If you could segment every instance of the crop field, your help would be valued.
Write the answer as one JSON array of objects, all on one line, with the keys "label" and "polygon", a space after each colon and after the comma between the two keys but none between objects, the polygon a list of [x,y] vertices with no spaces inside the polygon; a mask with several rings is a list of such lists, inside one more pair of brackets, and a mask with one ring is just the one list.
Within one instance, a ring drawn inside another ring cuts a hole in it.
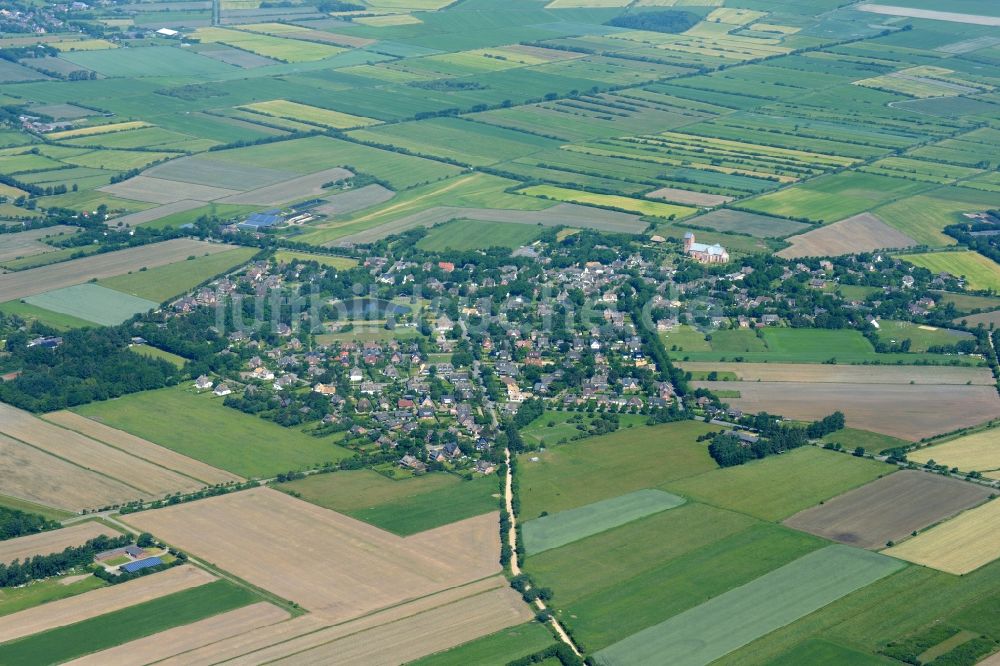
[{"label": "crop field", "polygon": [[[961,385],[884,385],[831,382],[820,383],[798,382],[745,382],[738,385],[741,397],[727,400],[731,405],[747,412],[766,411],[794,419],[813,420],[829,414],[833,405],[845,414],[848,423],[853,427],[877,432],[912,441],[983,423],[1000,415],[1000,403],[994,390],[987,386]],[[734,385],[724,382],[698,382],[701,387],[725,390]]]},{"label": "crop field", "polygon": [[61,140],[79,137],[132,130],[151,126],[150,124],[142,121],[129,121],[127,122],[115,123],[104,125],[98,125],[51,133],[47,134],[47,138],[54,140]]},{"label": "crop field", "polygon": [[358,265],[357,259],[330,255],[314,254],[307,252],[287,250],[282,249],[277,251],[274,256],[274,260],[281,263],[302,262],[316,262],[321,265],[340,270],[348,270]]},{"label": "crop field", "polygon": [[946,272],[965,280],[968,288],[976,290],[991,290],[995,292],[1000,292],[1000,265],[984,256],[972,251],[952,251],[922,254],[900,255],[903,260],[929,270],[934,273]]},{"label": "crop field", "polygon": [[41,253],[54,251],[55,247],[45,244],[44,239],[77,232],[76,228],[63,225],[0,235],[0,262]]},{"label": "crop field", "polygon": [[193,459],[181,455],[123,431],[114,429],[96,421],[82,417],[70,411],[59,411],[46,414],[45,420],[138,457],[165,468],[170,469],[208,485],[212,485],[242,480],[241,477],[212,467]]},{"label": "crop field", "polygon": [[380,185],[374,184],[360,188],[325,197],[326,203],[320,205],[315,208],[315,212],[331,216],[344,215],[385,203],[395,196],[394,192]]},{"label": "crop field", "polygon": [[0,642],[5,647],[13,640],[34,635],[43,636],[46,632],[65,626],[73,626],[81,622],[166,596],[212,583],[216,578],[204,570],[190,566],[179,566],[155,575],[89,592],[85,594],[53,602],[6,616],[0,629]]},{"label": "crop field", "polygon": [[706,445],[695,441],[698,436],[712,430],[711,426],[696,422],[680,422],[671,424],[621,430],[611,434],[551,448],[531,456],[539,458],[538,462],[531,462],[526,455],[519,460],[520,493],[524,520],[531,520],[545,511],[551,514],[700,473],[715,469],[715,463],[708,454]]},{"label": "crop field", "polygon": [[25,298],[23,302],[36,307],[103,325],[117,325],[136,314],[150,311],[158,307],[158,303],[126,294],[91,283],[85,283],[41,293]]},{"label": "crop field", "polygon": [[889,555],[956,575],[967,574],[1000,557],[1000,540],[997,529],[1000,524],[1000,503],[991,501],[963,513],[885,551]]},{"label": "crop field", "polygon": [[[595,654],[596,663],[610,666],[666,658],[676,664],[702,664],[710,662],[774,630],[792,622],[856,590],[871,584],[904,566],[896,560],[874,553],[836,545],[806,555],[743,586],[733,589],[663,623],[644,630]],[[745,608],[753,608],[757,611],[748,617]]]},{"label": "crop field", "polygon": [[284,100],[274,100],[265,102],[259,102],[239,107],[265,115],[295,120],[309,124],[338,129],[348,129],[378,124],[377,120],[352,115],[317,107]]},{"label": "crop field", "polygon": [[119,532],[94,521],[78,523],[59,529],[16,538],[0,542],[0,563],[7,564],[15,560],[23,561],[36,555],[46,555],[62,551],[68,547],[80,546],[89,540],[102,535],[111,536],[118,536]]},{"label": "crop field", "polygon": [[698,192],[674,188],[664,187],[645,194],[646,198],[662,199],[670,202],[701,207],[712,207],[724,204],[734,199],[728,196]]},{"label": "crop field", "polygon": [[695,212],[694,208],[658,202],[653,202],[619,196],[599,194],[546,185],[539,185],[526,188],[518,192],[522,194],[565,202],[585,204],[627,211],[646,216],[654,216],[670,219],[683,218]]},{"label": "crop field", "polygon": [[[333,622],[346,620],[381,608],[499,572],[499,536],[496,514],[488,514],[402,538],[342,515],[262,487],[161,510],[129,515],[128,522],[213,563],[268,591],[295,602]],[[297,555],[307,543],[313,554],[311,570],[304,576]],[[242,556],[249,549],[256,553],[252,559]]]},{"label": "crop field", "polygon": [[[679,364],[684,370],[704,374],[715,370],[721,377],[730,372],[743,382],[786,382],[878,384],[955,385],[992,385],[995,381],[990,370],[984,366],[975,368],[950,366],[940,367],[895,365],[863,366],[775,363],[746,363],[686,362]],[[740,384],[730,385],[738,389]]]},{"label": "crop field", "polygon": [[14,664],[50,663],[61,662],[156,633],[162,630],[193,622],[252,603],[258,598],[252,591],[225,580],[218,581],[141,603],[109,613],[0,645],[0,657],[5,663]]},{"label": "crop field", "polygon": [[237,248],[222,252],[198,256],[193,255],[185,260],[144,271],[143,270],[100,280],[97,285],[143,299],[159,303],[190,290],[205,281],[240,265],[249,260],[256,252],[251,248]]},{"label": "crop field", "polygon": [[833,256],[885,249],[899,249],[911,247],[918,244],[916,240],[887,224],[871,213],[863,213],[786,239],[792,245],[776,254],[787,259],[813,256]]},{"label": "crop field", "polygon": [[490,222],[470,220],[455,220],[434,228],[417,243],[417,247],[430,251],[458,250],[462,251],[492,247],[508,247],[512,249],[529,244],[540,236],[540,230],[536,227],[523,224],[498,222]]},{"label": "crop field", "polygon": [[42,420],[29,413],[4,404],[0,404],[0,415],[3,419],[0,429],[4,436],[23,443],[86,470],[94,472],[109,480],[114,480],[133,489],[133,497],[155,497],[182,490],[195,490],[204,485],[191,478],[90,438]]},{"label": "crop field", "polygon": [[448,473],[436,473],[418,477],[390,479],[369,469],[316,475],[277,486],[282,490],[295,493],[297,497],[322,507],[334,510],[397,534],[405,536],[497,510],[499,489],[497,480],[493,475],[466,481]]},{"label": "crop field", "polygon": [[911,344],[911,350],[917,352],[925,352],[931,346],[950,346],[962,341],[972,340],[974,336],[968,332],[917,324],[911,322],[901,321],[885,320],[880,322],[880,327],[878,333],[879,338],[888,342],[899,342],[903,340],[909,340]]},{"label": "crop field", "polygon": [[212,27],[208,28],[199,28],[193,35],[203,43],[220,43],[263,56],[284,62],[294,63],[321,60],[342,53],[344,49],[329,45],[284,38],[232,29]]},{"label": "crop field", "polygon": [[986,487],[932,474],[910,470],[902,470],[798,513],[784,521],[785,525],[852,546],[871,549],[882,549],[889,543],[899,541],[911,534],[984,502],[990,497],[990,490]]},{"label": "crop field", "polygon": [[984,472],[984,477],[995,478],[1000,475],[1000,445],[997,438],[999,432],[994,428],[961,437],[928,447],[916,449],[907,454],[908,459],[918,463],[925,463],[932,461],[967,472],[972,471]]},{"label": "crop field", "polygon": [[191,183],[180,183],[173,181],[145,176],[137,176],[127,180],[100,188],[99,190],[122,198],[160,204],[167,204],[190,200],[205,201],[210,201],[240,193],[240,190],[222,188]]},{"label": "crop field", "polygon": [[74,409],[76,413],[117,429],[122,430],[188,457],[246,478],[271,476],[288,470],[301,469],[339,460],[347,455],[347,451],[325,439],[317,438],[223,406],[221,401],[180,386],[138,393],[104,402],[90,404]]},{"label": "crop field", "polygon": [[764,238],[774,237],[778,238],[802,232],[809,228],[801,223],[780,218],[776,218],[739,211],[720,209],[686,220],[686,224],[698,227],[705,227],[722,232],[736,232]]},{"label": "crop field", "polygon": [[685,503],[683,498],[662,491],[649,489],[636,491],[621,496],[530,520],[522,525],[526,554],[530,556],[624,524],[651,514],[677,507]]},{"label": "crop field", "polygon": [[95,278],[107,278],[138,270],[144,267],[153,268],[181,261],[192,255],[224,252],[234,248],[229,245],[185,239],[174,239],[158,243],[86,257],[80,259],[18,272],[0,275],[0,302],[18,299],[86,282]]},{"label": "crop field", "polygon": [[797,512],[893,472],[895,467],[883,463],[808,447],[777,456],[729,468],[717,469],[698,475],[664,483],[660,487],[670,491],[710,505],[742,512],[764,520],[781,520]]},{"label": "crop field", "polygon": [[324,183],[334,182],[348,178],[354,174],[340,167],[334,167],[282,182],[218,199],[219,203],[264,206],[274,206],[299,199],[318,196],[324,193]]},{"label": "crop field", "polygon": [[522,625],[514,626],[442,652],[436,653],[410,663],[414,666],[463,666],[474,663],[484,666],[505,666],[511,659],[529,655],[553,645],[554,638],[545,626],[536,622],[531,622]]}]

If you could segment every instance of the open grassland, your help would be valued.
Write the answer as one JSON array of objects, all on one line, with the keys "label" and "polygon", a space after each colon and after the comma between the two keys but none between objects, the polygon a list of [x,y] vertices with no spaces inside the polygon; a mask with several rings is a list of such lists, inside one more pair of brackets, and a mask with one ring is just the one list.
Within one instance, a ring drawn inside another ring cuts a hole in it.
[{"label": "open grassland", "polygon": [[0,626],[0,649],[17,639],[35,635],[43,636],[47,632],[67,625],[72,626],[86,620],[125,609],[131,606],[208,584],[216,580],[214,576],[201,569],[186,565],[172,568],[154,575],[93,591],[83,595],[65,599],[25,610],[5,617]]},{"label": "open grassland", "polygon": [[463,480],[452,474],[438,473],[400,479],[390,479],[371,470],[360,470],[317,475],[280,485],[279,489],[294,493],[302,499],[332,510],[338,511],[386,530],[404,536],[497,510],[499,486],[495,476],[480,477],[472,480]]},{"label": "open grassland", "polygon": [[189,477],[75,432],[44,421],[27,412],[0,403],[0,433],[87,470],[92,471],[110,480],[115,480],[134,489],[134,496],[156,497],[179,491],[199,489],[203,484]]},{"label": "open grassland", "polygon": [[836,541],[861,548],[880,549],[911,534],[986,501],[990,496],[990,490],[983,486],[913,470],[903,470],[836,497],[822,504],[803,511],[786,520],[785,525]]},{"label": "open grassland", "polygon": [[81,415],[126,432],[218,468],[246,477],[265,477],[289,470],[306,468],[342,459],[349,453],[326,439],[320,439],[223,406],[222,401],[181,386],[134,394],[105,402],[88,404],[73,410]]},{"label": "open grassland", "polygon": [[182,261],[191,255],[226,252],[234,247],[229,245],[185,239],[175,239],[158,243],[86,257],[75,260],[19,272],[0,275],[0,302],[18,299],[48,291],[83,283],[95,278],[107,278],[138,270],[144,267],[152,268]]},{"label": "open grassland", "polygon": [[874,212],[880,219],[921,243],[933,246],[947,246],[955,244],[955,240],[942,232],[944,227],[963,221],[962,213],[977,212],[997,206],[997,194],[978,191],[963,187],[944,187],[893,202],[878,208]]},{"label": "open grassland", "polygon": [[[995,381],[990,370],[984,367],[971,368],[950,366],[940,367],[918,366],[852,366],[815,364],[686,362],[678,365],[693,373],[704,373],[715,371],[720,375],[731,373],[743,382],[787,382],[881,384],[957,385],[992,385]],[[732,388],[740,388],[741,384],[731,384]]]},{"label": "open grassland", "polygon": [[193,35],[203,43],[220,43],[276,60],[292,63],[320,60],[342,53],[344,49],[329,45],[290,39],[226,28],[207,27],[198,29]]},{"label": "open grassland", "polygon": [[689,219],[686,223],[696,227],[705,227],[721,232],[736,232],[764,238],[787,236],[791,234],[807,231],[808,227],[799,222],[727,209],[720,209]]},{"label": "open grassland", "polygon": [[77,228],[64,225],[57,226],[0,235],[0,263],[15,259],[52,251],[56,249],[52,246],[45,244],[44,239],[57,237],[78,232]]},{"label": "open grassland", "polygon": [[103,287],[96,284],[86,283],[41,293],[22,299],[25,304],[78,319],[106,326],[117,325],[139,313],[145,313],[158,308],[158,303]]},{"label": "open grassland", "polygon": [[16,559],[23,561],[36,555],[46,555],[62,551],[67,547],[83,545],[87,540],[103,535],[112,536],[119,536],[117,531],[97,522],[83,522],[59,529],[30,535],[4,541],[0,541],[0,563],[7,564]]},{"label": "open grassland", "polygon": [[219,580],[209,584],[140,603],[115,611],[4,644],[0,646],[0,661],[12,665],[62,662],[178,626],[193,622],[252,603],[258,598],[253,593],[226,580]]},{"label": "open grassland", "polygon": [[[917,449],[907,453],[907,459],[920,463],[926,463],[932,460],[938,464],[943,464],[967,472],[971,471],[992,472],[1000,469],[1000,430],[993,428],[947,441],[942,444]],[[998,475],[986,473],[988,477],[994,478]]]},{"label": "open grassland", "polygon": [[146,344],[131,344],[129,348],[133,352],[147,357],[165,360],[179,368],[183,367],[188,360],[180,356]]},{"label": "open grassland", "polygon": [[417,247],[429,251],[439,251],[454,250],[463,251],[496,247],[507,247],[513,249],[523,245],[527,245],[537,239],[541,232],[540,228],[524,224],[467,220],[455,220],[430,229],[429,233],[417,242]]},{"label": "open grassland", "polygon": [[974,251],[952,251],[922,254],[900,255],[900,259],[929,270],[934,273],[945,272],[964,279],[969,288],[975,290],[991,290],[995,292],[1000,292],[1000,265],[986,257]]},{"label": "open grassland", "polygon": [[358,265],[358,261],[352,258],[318,254],[314,254],[307,252],[288,250],[281,249],[277,251],[274,256],[274,260],[280,263],[289,263],[293,261],[304,262],[316,262],[323,266],[325,266],[339,270],[348,270]]},{"label": "open grassland", "polygon": [[38,606],[89,592],[104,587],[106,583],[95,576],[87,574],[79,574],[67,576],[58,576],[17,588],[8,588],[0,592],[0,616],[5,616]]},{"label": "open grassland", "polygon": [[186,292],[207,280],[247,262],[257,252],[252,248],[237,248],[220,253],[197,256],[165,266],[130,273],[100,280],[98,284],[120,292],[159,303]]},{"label": "open grassland", "polygon": [[[843,412],[851,426],[913,441],[982,423],[1000,415],[1000,401],[994,387],[969,385],[881,385],[861,383],[761,382],[744,382],[737,385],[741,394],[739,398],[726,399],[730,404],[746,412],[766,411],[799,420],[814,420],[829,414],[835,409]],[[733,389],[733,383],[699,381],[698,385],[714,390]]]},{"label": "open grassland", "polygon": [[553,644],[555,639],[545,626],[535,621],[505,629],[443,652],[436,653],[410,663],[410,666],[465,666],[472,663],[482,666],[506,666],[511,660],[535,653]]},{"label": "open grassland", "polygon": [[685,502],[683,498],[659,490],[648,489],[631,492],[621,496],[530,520],[522,525],[526,555],[533,555],[621,525],[658,512],[678,507]]},{"label": "open grassland", "polygon": [[889,555],[956,575],[966,574],[1000,557],[1000,503],[991,501],[983,505],[969,510],[906,541],[885,551]]},{"label": "open grassland", "polygon": [[697,209],[691,207],[657,202],[647,201],[628,197],[593,193],[548,185],[538,185],[519,190],[521,194],[565,202],[583,204],[628,211],[646,216],[653,216],[671,219],[683,218],[694,213]]},{"label": "open grassland", "polygon": [[[752,641],[815,611],[848,594],[892,574],[904,565],[897,561],[877,554],[838,545],[834,545],[804,556],[741,587],[733,589],[667,621],[644,630],[596,654],[596,662],[606,665],[628,664],[666,658],[675,664],[701,664],[708,663]],[[755,612],[748,616],[746,608],[754,608]]]},{"label": "open grassland", "polygon": [[133,663],[136,655],[141,654],[149,663],[172,657],[217,641],[240,635],[253,630],[272,626],[288,619],[288,612],[269,603],[259,602],[215,615],[191,623],[178,626],[87,655],[71,662],[75,666],[126,666]]},{"label": "open grassland", "polygon": [[141,121],[130,121],[126,122],[92,126],[57,132],[50,133],[46,135],[48,139],[55,140],[61,140],[83,136],[87,136],[131,130],[147,127],[151,124]]},{"label": "open grassland", "polygon": [[69,411],[59,411],[46,414],[44,419],[66,429],[96,440],[162,467],[170,469],[208,485],[212,485],[243,480],[239,476],[220,470],[121,430],[117,430],[94,420],[86,418]]},{"label": "open grassland", "polygon": [[910,340],[912,352],[926,352],[931,346],[951,346],[963,341],[971,340],[975,337],[970,333],[964,331],[921,325],[905,321],[884,320],[879,322],[880,326],[878,333],[879,338],[887,342],[900,342],[904,340]]},{"label": "open grassland", "polygon": [[[551,445],[580,436],[587,432],[594,421],[599,415],[583,413],[565,412],[546,410],[543,414],[520,430],[520,434],[527,442],[544,446]],[[624,414],[619,416],[620,427],[629,428],[645,425],[646,419],[643,415],[630,415]]]},{"label": "open grassland", "polygon": [[369,126],[381,122],[374,119],[351,115],[336,111],[285,100],[272,100],[264,102],[258,102],[240,107],[268,116],[274,116],[298,121],[323,127],[338,129],[348,129]]},{"label": "open grassland", "polygon": [[520,457],[518,473],[520,486],[521,514],[526,521],[538,517],[542,511],[555,513],[714,469],[715,463],[708,454],[706,445],[695,441],[697,437],[713,430],[712,426],[697,422],[687,421],[670,424],[622,430],[612,434],[554,447],[529,457],[539,457],[538,462],[531,462],[528,455]]},{"label": "open grassland", "polygon": [[868,459],[862,459],[812,447],[804,447],[784,454],[733,467],[718,469],[699,475],[665,483],[662,487],[700,502],[750,515],[765,520],[779,520],[895,471],[896,467]]},{"label": "open grassland", "polygon": [[[499,572],[499,534],[495,512],[403,538],[345,516],[298,500],[274,490],[259,488],[156,511],[129,515],[128,522],[215,564],[264,589],[299,604],[333,622],[342,621],[410,599]],[[311,552],[309,569],[304,571],[299,554],[306,548]],[[255,554],[252,559],[244,556],[252,550]]]},{"label": "open grassland", "polygon": [[878,250],[887,248],[896,249],[911,247],[917,244],[917,241],[898,230],[886,224],[873,214],[862,213],[829,225],[786,239],[792,245],[776,254],[787,259],[811,256],[833,256]]}]

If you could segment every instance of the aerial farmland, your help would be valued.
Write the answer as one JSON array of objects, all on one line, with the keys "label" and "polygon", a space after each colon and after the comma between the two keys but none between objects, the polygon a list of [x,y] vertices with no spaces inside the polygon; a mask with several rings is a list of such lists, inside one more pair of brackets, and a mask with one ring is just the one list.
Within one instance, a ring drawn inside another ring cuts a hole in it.
[{"label": "aerial farmland", "polygon": [[280,664],[456,666],[971,665],[1000,662],[1000,7],[986,0],[894,0],[892,5],[842,0],[161,0],[107,3],[10,0],[0,10],[0,665]]}]

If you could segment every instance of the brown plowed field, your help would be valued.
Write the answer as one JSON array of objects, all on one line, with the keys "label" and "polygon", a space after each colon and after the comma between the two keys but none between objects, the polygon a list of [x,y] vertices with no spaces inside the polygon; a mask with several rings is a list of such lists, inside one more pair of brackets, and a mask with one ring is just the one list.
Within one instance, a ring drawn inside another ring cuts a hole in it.
[{"label": "brown plowed field", "polygon": [[[988,367],[923,366],[868,366],[813,364],[767,363],[684,362],[677,364],[687,371],[701,371],[734,372],[742,381],[785,382],[884,384],[932,384],[963,385],[970,383],[976,385],[993,385],[995,381]],[[738,390],[743,385],[730,382],[731,387]]]},{"label": "brown plowed field", "polygon": [[905,469],[833,498],[821,505],[807,509],[787,519],[784,525],[850,545],[872,549],[883,549],[889,541],[896,541],[987,500],[991,491],[987,487],[929,473]]},{"label": "brown plowed field", "polygon": [[239,476],[211,466],[130,434],[68,411],[58,411],[43,416],[46,420],[104,443],[112,447],[121,449],[135,456],[193,478],[206,484],[210,485],[243,480]]},{"label": "brown plowed field", "polygon": [[72,597],[48,603],[5,616],[0,624],[0,643],[80,621],[211,582],[216,578],[204,570],[188,565],[181,565],[156,574],[113,586],[103,588]]},{"label": "brown plowed field", "polygon": [[38,555],[45,555],[63,551],[66,547],[79,546],[89,540],[102,535],[117,536],[118,532],[97,522],[83,522],[59,529],[21,537],[0,542],[0,563],[6,564],[16,559],[23,560]]},{"label": "brown plowed field", "polygon": [[408,538],[399,537],[359,521],[264,487],[186,504],[127,516],[127,522],[257,585],[321,615],[335,623],[499,572],[499,535],[497,514],[493,513],[461,521]]},{"label": "brown plowed field", "polygon": [[810,256],[833,256],[878,250],[887,248],[896,249],[911,247],[919,244],[913,238],[890,226],[874,215],[866,212],[822,227],[803,234],[785,239],[792,245],[776,254],[787,259]]},{"label": "brown plowed field", "polygon": [[143,267],[152,268],[182,261],[192,255],[212,254],[233,249],[232,245],[185,239],[174,239],[158,243],[90,256],[28,270],[0,275],[0,303],[86,282],[94,278],[107,278],[138,270]]},{"label": "brown plowed field", "polygon": [[177,627],[67,662],[75,666],[132,666],[151,663],[188,652],[200,647],[263,627],[269,627],[288,618],[289,614],[285,610],[268,603],[263,602],[219,614],[194,623]]}]

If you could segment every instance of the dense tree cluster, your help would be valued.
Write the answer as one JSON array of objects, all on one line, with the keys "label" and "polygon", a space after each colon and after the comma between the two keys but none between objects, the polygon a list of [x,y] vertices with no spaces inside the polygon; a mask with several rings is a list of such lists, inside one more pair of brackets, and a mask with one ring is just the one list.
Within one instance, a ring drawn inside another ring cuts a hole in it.
[{"label": "dense tree cluster", "polygon": [[40,515],[7,508],[0,506],[0,541],[25,535],[58,528],[59,523],[47,519]]},{"label": "dense tree cluster", "polygon": [[691,12],[668,10],[654,11],[631,13],[618,16],[606,22],[607,25],[624,28],[667,33],[681,33],[696,25],[701,19]]},{"label": "dense tree cluster", "polygon": [[734,430],[715,434],[709,446],[709,453],[720,467],[740,465],[750,461],[785,452],[803,446],[812,438],[817,438],[844,428],[845,422],[844,415],[840,412],[836,412],[807,426],[788,424],[773,416],[766,413],[761,413],[747,419],[755,425],[759,433],[756,441],[742,441]]},{"label": "dense tree cluster", "polygon": [[108,537],[103,535],[87,541],[83,546],[65,548],[62,552],[45,555],[38,555],[24,561],[16,560],[8,564],[0,564],[0,588],[15,587],[31,581],[47,578],[67,571],[73,568],[91,564],[96,554],[103,551],[126,546],[132,542],[131,535],[122,535],[118,537]]}]

